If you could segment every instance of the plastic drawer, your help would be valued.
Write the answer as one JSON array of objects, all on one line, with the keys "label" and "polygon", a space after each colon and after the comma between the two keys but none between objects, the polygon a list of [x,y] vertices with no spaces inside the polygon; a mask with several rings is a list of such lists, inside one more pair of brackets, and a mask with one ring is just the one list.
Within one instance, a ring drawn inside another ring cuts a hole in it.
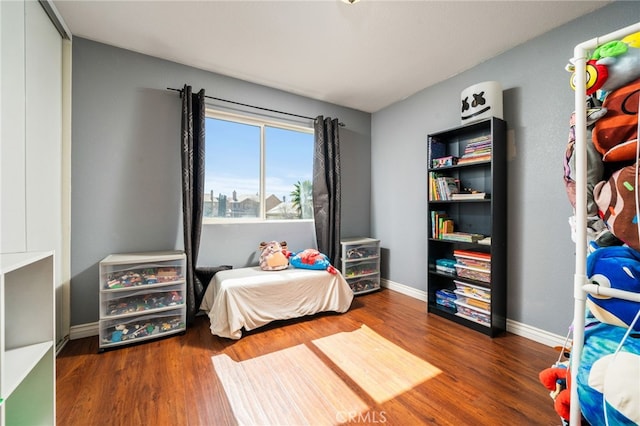
[{"label": "plastic drawer", "polygon": [[357,244],[345,244],[344,248],[343,259],[348,261],[359,260],[363,260],[369,258],[374,258],[379,256],[378,249],[378,244],[376,241],[375,243]]},{"label": "plastic drawer", "polygon": [[176,261],[167,261],[143,265],[139,264],[133,265],[122,264],[114,265],[109,265],[105,267],[104,288],[109,289],[128,288],[147,285],[165,284],[183,281],[184,279],[181,263]]},{"label": "plastic drawer", "polygon": [[374,276],[366,277],[362,278],[352,279],[351,280],[347,279],[347,281],[354,293],[366,292],[376,290],[380,288],[379,276]]},{"label": "plastic drawer", "polygon": [[353,262],[346,264],[344,269],[345,273],[344,274],[345,278],[350,278],[378,273],[379,269],[378,261],[377,259],[372,261],[365,261]]},{"label": "plastic drawer", "polygon": [[491,259],[487,255],[483,255],[483,253],[475,253],[470,251],[463,254],[458,252],[454,252],[454,256],[458,264],[461,264],[466,266],[479,268],[482,269],[491,269]]},{"label": "plastic drawer", "polygon": [[456,294],[465,296],[470,297],[474,297],[486,301],[490,301],[491,297],[491,291],[490,289],[466,283],[457,280],[453,280],[456,286]]},{"label": "plastic drawer", "polygon": [[109,320],[101,321],[100,328],[100,348],[132,343],[184,331],[186,328],[186,310],[183,308],[152,315],[147,315],[132,317],[128,317],[116,320]]},{"label": "plastic drawer", "polygon": [[152,289],[141,289],[122,291],[103,291],[103,295],[101,305],[101,318],[118,317],[144,314],[155,311],[160,311],[173,309],[185,303],[184,285],[174,285],[159,287]]},{"label": "plastic drawer", "polygon": [[455,293],[449,290],[445,289],[441,289],[436,291],[436,304],[445,307],[454,311],[456,311],[456,306],[455,301],[457,297]]},{"label": "plastic drawer", "polygon": [[466,265],[456,264],[456,268],[457,276],[478,281],[490,283],[491,279],[491,275],[490,270],[483,269],[479,268],[464,266]]},{"label": "plastic drawer", "polygon": [[465,298],[459,298],[454,301],[457,307],[457,315],[470,319],[485,325],[490,325],[490,311],[468,304],[469,300]]}]

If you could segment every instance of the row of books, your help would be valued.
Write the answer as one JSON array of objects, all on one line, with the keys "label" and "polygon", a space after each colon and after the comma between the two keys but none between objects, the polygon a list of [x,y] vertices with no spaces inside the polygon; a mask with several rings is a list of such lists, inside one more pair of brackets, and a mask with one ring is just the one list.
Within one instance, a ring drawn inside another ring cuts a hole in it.
[{"label": "row of books", "polygon": [[485,236],[480,234],[460,232],[454,230],[454,223],[453,219],[449,218],[445,211],[431,211],[431,234],[432,238],[453,241],[461,242],[476,243],[485,238]]},{"label": "row of books", "polygon": [[451,241],[472,243],[476,243],[486,237],[482,234],[459,232],[445,232],[440,235],[440,239],[445,240]]},{"label": "row of books", "polygon": [[440,239],[443,234],[448,234],[454,232],[454,221],[444,212],[431,210],[431,232],[432,238]]},{"label": "row of books", "polygon": [[446,144],[433,137],[430,136],[428,140],[428,153],[429,165],[433,168],[452,166],[458,164],[465,164],[482,161],[490,161],[492,153],[491,135],[483,135],[460,143],[462,144],[466,143],[463,155],[459,157],[447,154]]},{"label": "row of books", "polygon": [[440,175],[434,172],[429,172],[429,183],[430,187],[429,196],[429,201],[449,200],[453,200],[452,197],[460,192],[460,184],[459,180],[453,177]]},{"label": "row of books", "polygon": [[451,200],[457,201],[462,200],[474,200],[485,199],[490,197],[490,195],[484,192],[476,191],[472,191],[474,192],[460,192],[452,195]]},{"label": "row of books", "polygon": [[458,160],[458,164],[462,164],[483,161],[490,161],[492,153],[491,140],[491,135],[483,135],[469,140],[465,148],[464,153]]},{"label": "row of books", "polygon": [[435,172],[429,172],[429,201],[443,201],[475,200],[489,198],[489,194],[481,191],[469,190],[460,190],[460,181],[456,178],[449,176],[445,176]]}]

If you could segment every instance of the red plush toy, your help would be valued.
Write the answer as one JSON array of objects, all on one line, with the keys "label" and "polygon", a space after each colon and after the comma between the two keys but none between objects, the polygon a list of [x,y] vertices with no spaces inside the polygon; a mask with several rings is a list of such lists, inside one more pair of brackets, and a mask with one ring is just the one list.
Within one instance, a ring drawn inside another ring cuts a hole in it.
[{"label": "red plush toy", "polygon": [[556,366],[542,370],[539,374],[540,382],[550,391],[550,395],[554,402],[554,409],[562,419],[569,421],[570,415],[570,370],[565,366]]}]

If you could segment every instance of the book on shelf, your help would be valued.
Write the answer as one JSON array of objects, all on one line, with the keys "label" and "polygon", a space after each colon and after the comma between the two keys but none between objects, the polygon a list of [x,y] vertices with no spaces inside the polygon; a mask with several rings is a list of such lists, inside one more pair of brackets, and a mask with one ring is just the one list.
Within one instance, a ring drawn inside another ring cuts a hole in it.
[{"label": "book on shelf", "polygon": [[489,260],[491,259],[491,255],[489,253],[481,252],[473,250],[457,249],[456,248],[453,252],[454,256],[458,255],[464,257],[468,257],[480,260]]},{"label": "book on shelf", "polygon": [[435,264],[435,269],[440,272],[448,274],[455,274],[456,272],[455,266],[456,262],[456,261],[451,259],[445,258],[439,258],[441,259],[436,259]]},{"label": "book on shelf", "polygon": [[487,134],[488,135],[483,135],[472,138],[465,141],[467,146],[471,145],[472,146],[479,146],[483,145],[490,144],[490,143],[492,139],[491,135]]},{"label": "book on shelf", "polygon": [[453,241],[465,242],[474,243],[484,238],[485,236],[480,234],[460,232],[453,232],[449,233],[445,233],[441,234],[440,239],[446,240]]},{"label": "book on shelf", "polygon": [[440,199],[439,197],[439,193],[437,184],[437,180],[438,174],[434,172],[429,172],[429,200],[432,201],[436,201]]},{"label": "book on shelf", "polygon": [[489,152],[489,154],[476,155],[470,156],[464,156],[458,159],[458,160],[457,164],[460,165],[478,162],[483,162],[492,160],[492,156]]},{"label": "book on shelf", "polygon": [[432,168],[436,168],[449,167],[457,165],[458,159],[458,157],[452,156],[444,156],[446,157],[433,158],[431,161],[431,166]]},{"label": "book on shelf", "polygon": [[451,200],[452,195],[460,191],[460,185],[459,180],[453,177],[440,175],[434,172],[430,172],[429,176],[430,194],[429,199],[430,201]]},{"label": "book on shelf", "polygon": [[447,176],[443,176],[438,178],[438,182],[440,190],[441,199],[446,200],[451,200],[452,195],[459,192],[459,180],[455,178]]},{"label": "book on shelf", "polygon": [[491,161],[492,148],[490,135],[486,135],[475,138],[468,141],[463,154],[458,161],[458,164],[466,164],[474,162],[487,161]]},{"label": "book on shelf", "polygon": [[440,239],[443,233],[449,233],[453,232],[454,228],[454,221],[447,216],[446,212],[438,211],[431,211],[431,234],[432,238],[436,239]]},{"label": "book on shelf", "polygon": [[458,193],[452,194],[451,199],[452,200],[473,200],[484,199],[489,198],[487,193],[483,192],[476,192],[468,193],[460,192]]},{"label": "book on shelf", "polygon": [[470,155],[491,152],[491,146],[490,142],[485,142],[487,143],[468,145],[465,147],[464,154]]},{"label": "book on shelf", "polygon": [[432,160],[444,157],[446,156],[446,146],[444,143],[433,137],[429,136],[428,139],[428,158],[431,165]]}]

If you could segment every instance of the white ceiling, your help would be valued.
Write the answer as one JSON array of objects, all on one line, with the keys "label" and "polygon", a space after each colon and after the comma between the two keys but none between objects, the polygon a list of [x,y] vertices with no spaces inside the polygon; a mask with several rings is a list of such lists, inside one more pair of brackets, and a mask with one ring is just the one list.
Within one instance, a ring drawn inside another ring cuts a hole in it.
[{"label": "white ceiling", "polygon": [[366,112],[375,112],[563,24],[606,5],[610,1],[450,1],[363,0],[352,5],[339,0],[257,1],[210,1],[53,0],[73,35],[188,65]]}]

